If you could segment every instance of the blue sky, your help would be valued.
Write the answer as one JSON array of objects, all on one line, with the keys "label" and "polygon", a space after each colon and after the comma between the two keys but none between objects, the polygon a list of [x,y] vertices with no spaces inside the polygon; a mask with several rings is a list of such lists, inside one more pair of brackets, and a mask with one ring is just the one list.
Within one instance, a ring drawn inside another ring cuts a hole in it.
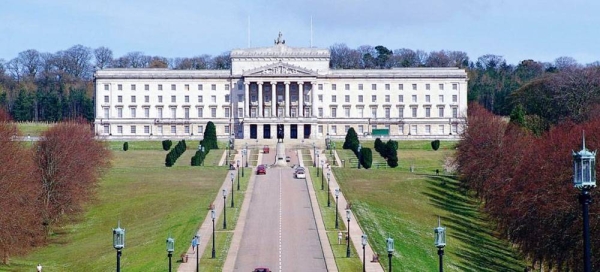
[{"label": "blue sky", "polygon": [[559,56],[569,56],[584,64],[600,60],[600,1],[578,0],[375,0],[179,0],[0,0],[0,59],[8,61],[27,49],[53,53],[79,44],[92,48],[103,46],[110,48],[115,58],[134,51],[165,57],[189,57],[205,54],[215,55],[237,48],[248,47],[248,28],[251,46],[270,46],[280,30],[289,46],[302,47],[310,45],[310,21],[313,20],[313,47],[328,47],[336,43],[344,43],[353,48],[363,45],[383,45],[390,49],[408,48],[428,51],[447,50],[465,51],[473,61],[483,54],[501,55],[512,65],[524,59],[552,62]]}]

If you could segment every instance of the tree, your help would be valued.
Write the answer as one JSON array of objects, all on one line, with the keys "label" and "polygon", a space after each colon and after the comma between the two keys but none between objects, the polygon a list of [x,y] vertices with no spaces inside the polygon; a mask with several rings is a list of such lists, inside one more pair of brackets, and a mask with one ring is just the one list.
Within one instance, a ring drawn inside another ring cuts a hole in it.
[{"label": "tree", "polygon": [[382,151],[382,149],[384,145],[381,139],[380,138],[376,138],[374,142],[374,148],[377,152],[381,153]]},{"label": "tree", "polygon": [[361,160],[360,162],[362,166],[366,169],[367,169],[371,168],[372,164],[372,152],[370,148],[361,148],[360,152],[361,154],[360,158]]},{"label": "tree", "polygon": [[95,65],[98,69],[102,69],[110,67],[110,66],[113,61],[113,55],[112,51],[108,48],[102,46],[94,50],[95,62],[96,60]]},{"label": "tree", "polygon": [[350,127],[347,132],[343,146],[343,149],[349,149],[354,151],[358,148],[359,142],[358,136],[356,132],[353,127]]},{"label": "tree", "polygon": [[437,151],[439,149],[440,145],[440,141],[439,140],[435,140],[431,142],[432,149],[435,151]]},{"label": "tree", "polygon": [[213,149],[218,149],[218,145],[216,133],[216,128],[213,122],[209,121],[206,126],[206,128],[203,141],[203,146],[204,146],[206,150]]},{"label": "tree", "polygon": [[393,54],[393,52],[387,48],[381,45],[379,45],[374,48],[377,52],[377,56],[375,60],[376,63],[379,68],[387,68],[391,67],[391,65],[388,61]]}]

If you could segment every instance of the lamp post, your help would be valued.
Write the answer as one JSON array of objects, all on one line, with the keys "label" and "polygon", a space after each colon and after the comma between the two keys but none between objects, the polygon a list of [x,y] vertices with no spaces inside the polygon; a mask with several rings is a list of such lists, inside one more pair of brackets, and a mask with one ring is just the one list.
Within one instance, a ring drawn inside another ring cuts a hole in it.
[{"label": "lamp post", "polygon": [[172,270],[172,254],[174,250],[174,239],[169,236],[166,241],[166,248],[168,253],[169,265],[169,272],[173,271]]},{"label": "lamp post", "polygon": [[335,210],[336,211],[335,218],[335,228],[338,229],[339,229],[338,216],[338,198],[340,190],[339,188],[335,188],[336,205]]},{"label": "lamp post", "polygon": [[358,169],[361,169],[361,152],[360,154],[361,148],[362,148],[360,142],[357,148],[358,160]]},{"label": "lamp post", "polygon": [[323,169],[324,165],[324,161],[322,159],[320,163],[321,167],[321,182],[322,180],[321,186],[321,190],[324,190],[324,167]]},{"label": "lamp post", "polygon": [[120,228],[120,220],[116,229],[113,229],[113,246],[117,251],[117,272],[120,272],[120,260],[122,252],[123,247],[124,249],[125,233],[125,229]]},{"label": "lamp post", "polygon": [[198,234],[197,233],[194,237],[195,242],[196,260],[196,272],[199,272],[199,251],[200,235]]},{"label": "lamp post", "polygon": [[313,167],[316,167],[316,162],[317,158],[316,157],[316,146],[314,142],[313,143]]},{"label": "lamp post", "polygon": [[367,243],[367,235],[365,234],[364,233],[361,237],[361,241],[363,252],[363,272],[366,272],[366,255],[365,251],[366,252],[365,248]]},{"label": "lamp post", "polygon": [[348,208],[346,211],[346,215],[348,224],[347,231],[347,242],[346,257],[349,258],[350,256],[350,238],[351,240],[350,233],[350,226],[351,212]]},{"label": "lamp post", "polygon": [[586,149],[585,144],[585,137],[583,137],[582,146],[582,150],[578,152],[572,152],[574,164],[574,187],[582,191],[578,199],[582,205],[583,221],[584,263],[584,272],[591,272],[591,248],[589,222],[589,206],[592,201],[590,190],[596,187],[595,157],[596,151],[592,152]]},{"label": "lamp post", "polygon": [[214,209],[214,207],[211,211],[212,225],[212,250],[211,255],[212,259],[214,259],[216,258],[215,245],[215,225],[216,213]]},{"label": "lamp post", "polygon": [[240,166],[240,162],[241,161],[237,160],[237,188],[238,192],[240,189],[240,172],[239,170]]},{"label": "lamp post", "polygon": [[[204,157],[205,153],[204,155],[205,151],[205,147],[203,146],[202,145],[200,149],[203,156]],[[204,163],[205,159],[203,159],[202,162],[202,166],[204,166]]]},{"label": "lamp post", "polygon": [[[245,167],[242,167],[242,177],[244,177],[244,168],[247,167],[248,167],[247,158],[247,149],[244,149],[242,153],[242,163],[243,165],[245,163]],[[244,161],[245,159],[245,162]]]},{"label": "lamp post", "polygon": [[441,226],[440,218],[438,216],[438,227],[434,229],[434,243],[437,248],[438,248],[439,262],[439,272],[443,272],[443,260],[444,248],[446,244],[446,228]]},{"label": "lamp post", "polygon": [[388,256],[389,270],[388,268],[389,272],[393,271],[392,270],[392,257],[394,250],[394,241],[392,238],[388,237],[386,240]]},{"label": "lamp post", "polygon": [[223,225],[223,229],[224,229],[228,228],[226,226],[226,201],[227,193],[227,189],[223,189],[222,193],[223,195],[224,203],[223,212],[224,216]]},{"label": "lamp post", "polygon": [[244,154],[246,157],[245,167],[248,167],[248,159],[247,155],[248,145],[246,142],[245,147]]},{"label": "lamp post", "polygon": [[327,188],[328,188],[327,193],[328,198],[327,200],[327,204],[329,208],[330,206],[330,178],[331,170],[329,170],[327,174],[327,182],[328,180],[327,185],[328,185]]},{"label": "lamp post", "polygon": [[233,172],[230,173],[231,179],[231,185],[232,183],[231,188],[232,188],[231,193],[231,208],[234,208],[234,176]]},{"label": "lamp post", "polygon": [[[319,160],[319,151],[316,151],[316,159],[317,163]],[[319,167],[318,163],[316,165],[317,169],[317,177],[319,177],[319,169],[318,165]]]}]

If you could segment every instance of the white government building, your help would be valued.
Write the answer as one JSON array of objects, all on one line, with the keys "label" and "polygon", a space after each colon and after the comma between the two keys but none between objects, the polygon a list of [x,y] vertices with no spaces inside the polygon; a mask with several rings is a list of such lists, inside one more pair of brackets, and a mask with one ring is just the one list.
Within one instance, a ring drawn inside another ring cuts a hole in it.
[{"label": "white government building", "polygon": [[217,135],[221,138],[232,136],[238,139],[276,139],[278,128],[283,128],[284,139],[321,139],[330,136],[336,138],[345,137],[347,130],[352,126],[361,137],[381,136],[402,139],[456,139],[463,125],[467,107],[467,74],[465,70],[456,68],[340,69],[329,69],[330,53],[328,49],[288,47],[280,35],[272,47],[237,49],[231,51],[231,70],[117,69],[102,69],[95,72],[95,131],[98,136],[109,138],[184,138],[202,139],[207,122],[211,121],[216,125]]}]

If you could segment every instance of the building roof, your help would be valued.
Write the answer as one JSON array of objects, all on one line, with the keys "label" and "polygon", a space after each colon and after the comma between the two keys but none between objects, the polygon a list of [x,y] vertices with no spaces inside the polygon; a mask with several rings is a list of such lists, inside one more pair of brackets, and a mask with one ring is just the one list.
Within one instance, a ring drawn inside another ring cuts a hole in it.
[{"label": "building roof", "polygon": [[330,58],[330,52],[328,49],[312,48],[289,47],[283,43],[276,43],[274,46],[270,47],[247,48],[243,49],[235,49],[231,51],[230,56],[232,58],[262,57],[277,57],[281,58],[292,57],[307,57]]},{"label": "building roof", "polygon": [[95,72],[94,77],[97,79],[105,79],[112,78],[125,79],[129,78],[142,79],[174,79],[197,78],[228,78],[232,76],[230,70],[172,70],[165,68],[106,68]]}]

